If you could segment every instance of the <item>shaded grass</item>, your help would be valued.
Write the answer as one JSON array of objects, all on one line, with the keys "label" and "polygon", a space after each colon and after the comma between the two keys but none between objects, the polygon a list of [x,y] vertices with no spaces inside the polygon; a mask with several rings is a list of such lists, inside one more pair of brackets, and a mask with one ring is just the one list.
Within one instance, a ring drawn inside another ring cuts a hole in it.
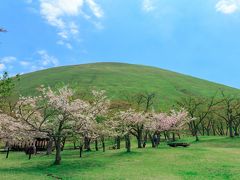
[{"label": "shaded grass", "polygon": [[5,159],[5,154],[0,154],[0,179],[54,179],[50,176],[59,177],[66,179],[240,179],[240,139],[237,138],[233,139],[222,137],[201,137],[201,141],[197,143],[194,143],[194,138],[187,138],[184,142],[193,142],[189,148],[169,148],[166,144],[162,143],[158,149],[153,149],[149,147],[145,149],[139,149],[133,148],[131,153],[126,153],[125,149],[117,150],[108,150],[104,153],[100,151],[84,153],[84,157],[80,160],[78,150],[67,150],[63,152],[63,156],[62,165],[58,166],[52,166],[54,155],[49,156],[41,155],[33,156],[32,160],[29,161],[23,153],[11,153],[9,159]]}]

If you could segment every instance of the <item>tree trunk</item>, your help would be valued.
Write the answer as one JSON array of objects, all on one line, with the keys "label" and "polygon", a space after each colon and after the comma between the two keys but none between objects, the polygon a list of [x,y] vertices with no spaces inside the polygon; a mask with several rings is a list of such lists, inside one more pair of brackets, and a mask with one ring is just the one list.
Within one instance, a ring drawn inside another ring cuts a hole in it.
[{"label": "tree trunk", "polygon": [[173,131],[172,136],[172,141],[176,141],[175,134]]},{"label": "tree trunk", "polygon": [[105,140],[103,136],[102,141],[103,152],[105,152]]},{"label": "tree trunk", "polygon": [[32,153],[30,151],[29,156],[29,161],[31,158]]},{"label": "tree trunk", "polygon": [[196,124],[194,123],[196,122],[193,122],[194,130],[194,134],[197,142],[198,140],[199,142],[198,132],[198,128]]},{"label": "tree trunk", "polygon": [[198,133],[196,132],[195,137],[197,142],[198,141],[199,141]]},{"label": "tree trunk", "polygon": [[66,140],[66,138],[65,136],[62,140],[61,152],[62,150],[63,152],[65,144]]},{"label": "tree trunk", "polygon": [[157,136],[157,140],[155,144],[155,147],[158,147],[160,143],[160,133],[158,131]]},{"label": "tree trunk", "polygon": [[181,139],[180,133],[176,133],[178,134],[178,138]]},{"label": "tree trunk", "polygon": [[54,164],[56,165],[60,165],[61,161],[61,139],[62,138],[58,137],[57,138],[55,141],[56,151],[55,160]]},{"label": "tree trunk", "polygon": [[235,125],[234,128],[234,136],[239,136],[238,127],[240,125]]},{"label": "tree trunk", "polygon": [[47,146],[47,155],[48,155],[52,154],[53,142],[53,141],[54,140],[50,139]]},{"label": "tree trunk", "polygon": [[231,119],[229,122],[229,129],[230,137],[233,138],[234,137],[233,130],[233,123]]},{"label": "tree trunk", "polygon": [[53,141],[54,140],[50,139],[47,145],[47,150],[46,154],[49,155],[52,153],[53,143]]},{"label": "tree trunk", "polygon": [[7,149],[6,160],[8,158],[10,149],[8,146]]},{"label": "tree trunk", "polygon": [[138,148],[142,148],[142,139],[143,129],[143,125],[140,127],[138,127],[137,132],[137,136]]},{"label": "tree trunk", "polygon": [[137,140],[138,144],[138,148],[142,148],[142,142],[141,138],[138,137]]},{"label": "tree trunk", "polygon": [[80,158],[82,158],[83,146],[81,143],[79,148],[80,152]]},{"label": "tree trunk", "polygon": [[84,137],[84,147],[87,151],[91,151],[91,149],[90,145],[91,139],[87,137]]},{"label": "tree trunk", "polygon": [[117,136],[116,139],[116,143],[117,149],[120,149],[121,143],[121,141],[120,136]]},{"label": "tree trunk", "polygon": [[205,130],[204,125],[205,124],[201,123],[202,129],[202,135],[205,136]]},{"label": "tree trunk", "polygon": [[165,131],[164,133],[164,138],[166,142],[167,140],[167,135]]},{"label": "tree trunk", "polygon": [[10,144],[8,141],[5,143],[5,148],[3,149],[7,150],[9,148]]},{"label": "tree trunk", "polygon": [[126,134],[125,137],[126,146],[127,152],[130,152],[131,150],[131,145],[130,138],[129,134]]},{"label": "tree trunk", "polygon": [[147,133],[145,133],[144,137],[143,148],[147,147],[146,146],[147,140]]},{"label": "tree trunk", "polygon": [[96,138],[95,143],[95,150],[98,151],[99,150],[98,147],[98,140]]},{"label": "tree trunk", "polygon": [[155,145],[153,137],[154,135],[153,136],[149,134],[149,137],[151,141],[152,147],[153,148],[155,148]]},{"label": "tree trunk", "polygon": [[78,149],[76,147],[76,141],[73,142],[74,148],[74,149]]}]

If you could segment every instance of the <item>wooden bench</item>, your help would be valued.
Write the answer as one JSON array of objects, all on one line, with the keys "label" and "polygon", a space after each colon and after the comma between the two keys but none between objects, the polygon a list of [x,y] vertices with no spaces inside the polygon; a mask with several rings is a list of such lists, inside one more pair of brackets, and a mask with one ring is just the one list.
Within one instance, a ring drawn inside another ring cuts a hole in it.
[{"label": "wooden bench", "polygon": [[6,153],[7,151],[8,150],[2,149],[1,148],[0,153]]},{"label": "wooden bench", "polygon": [[167,144],[171,147],[176,147],[180,146],[183,147],[187,147],[191,145],[188,143],[182,143],[178,142],[180,143],[177,142],[175,143],[169,143]]}]

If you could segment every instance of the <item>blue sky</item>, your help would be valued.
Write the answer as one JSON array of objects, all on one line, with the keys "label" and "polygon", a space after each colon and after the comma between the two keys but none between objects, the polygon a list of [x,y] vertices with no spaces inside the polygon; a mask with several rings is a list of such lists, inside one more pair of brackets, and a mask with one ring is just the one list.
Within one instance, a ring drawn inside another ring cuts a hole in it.
[{"label": "blue sky", "polygon": [[97,62],[121,62],[150,65],[186,74],[240,88],[240,42],[239,38],[240,32],[240,0],[1,0],[0,5],[0,27],[6,28],[9,32],[0,34],[0,71],[7,71],[11,74],[24,73],[57,66]]}]

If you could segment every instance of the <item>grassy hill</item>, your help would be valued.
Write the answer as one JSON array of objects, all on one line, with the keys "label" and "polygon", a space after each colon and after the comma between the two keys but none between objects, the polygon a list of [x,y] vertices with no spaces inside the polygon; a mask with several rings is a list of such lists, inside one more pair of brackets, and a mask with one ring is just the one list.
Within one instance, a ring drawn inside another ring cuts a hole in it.
[{"label": "grassy hill", "polygon": [[157,97],[156,98],[160,107],[166,107],[171,106],[174,102],[182,97],[190,95],[209,97],[216,93],[217,90],[221,89],[230,94],[238,94],[240,91],[236,89],[219,84],[177,73],[153,67],[119,63],[96,63],[92,64],[88,64],[69,66],[58,67],[26,74],[21,76],[21,80],[17,86],[17,90],[23,95],[31,95],[36,93],[36,88],[42,84],[53,87],[60,86],[63,84],[67,84],[79,91],[85,92],[93,88],[106,90],[110,98],[116,100],[124,99],[125,96],[131,94],[131,95],[139,93],[156,93]]}]

